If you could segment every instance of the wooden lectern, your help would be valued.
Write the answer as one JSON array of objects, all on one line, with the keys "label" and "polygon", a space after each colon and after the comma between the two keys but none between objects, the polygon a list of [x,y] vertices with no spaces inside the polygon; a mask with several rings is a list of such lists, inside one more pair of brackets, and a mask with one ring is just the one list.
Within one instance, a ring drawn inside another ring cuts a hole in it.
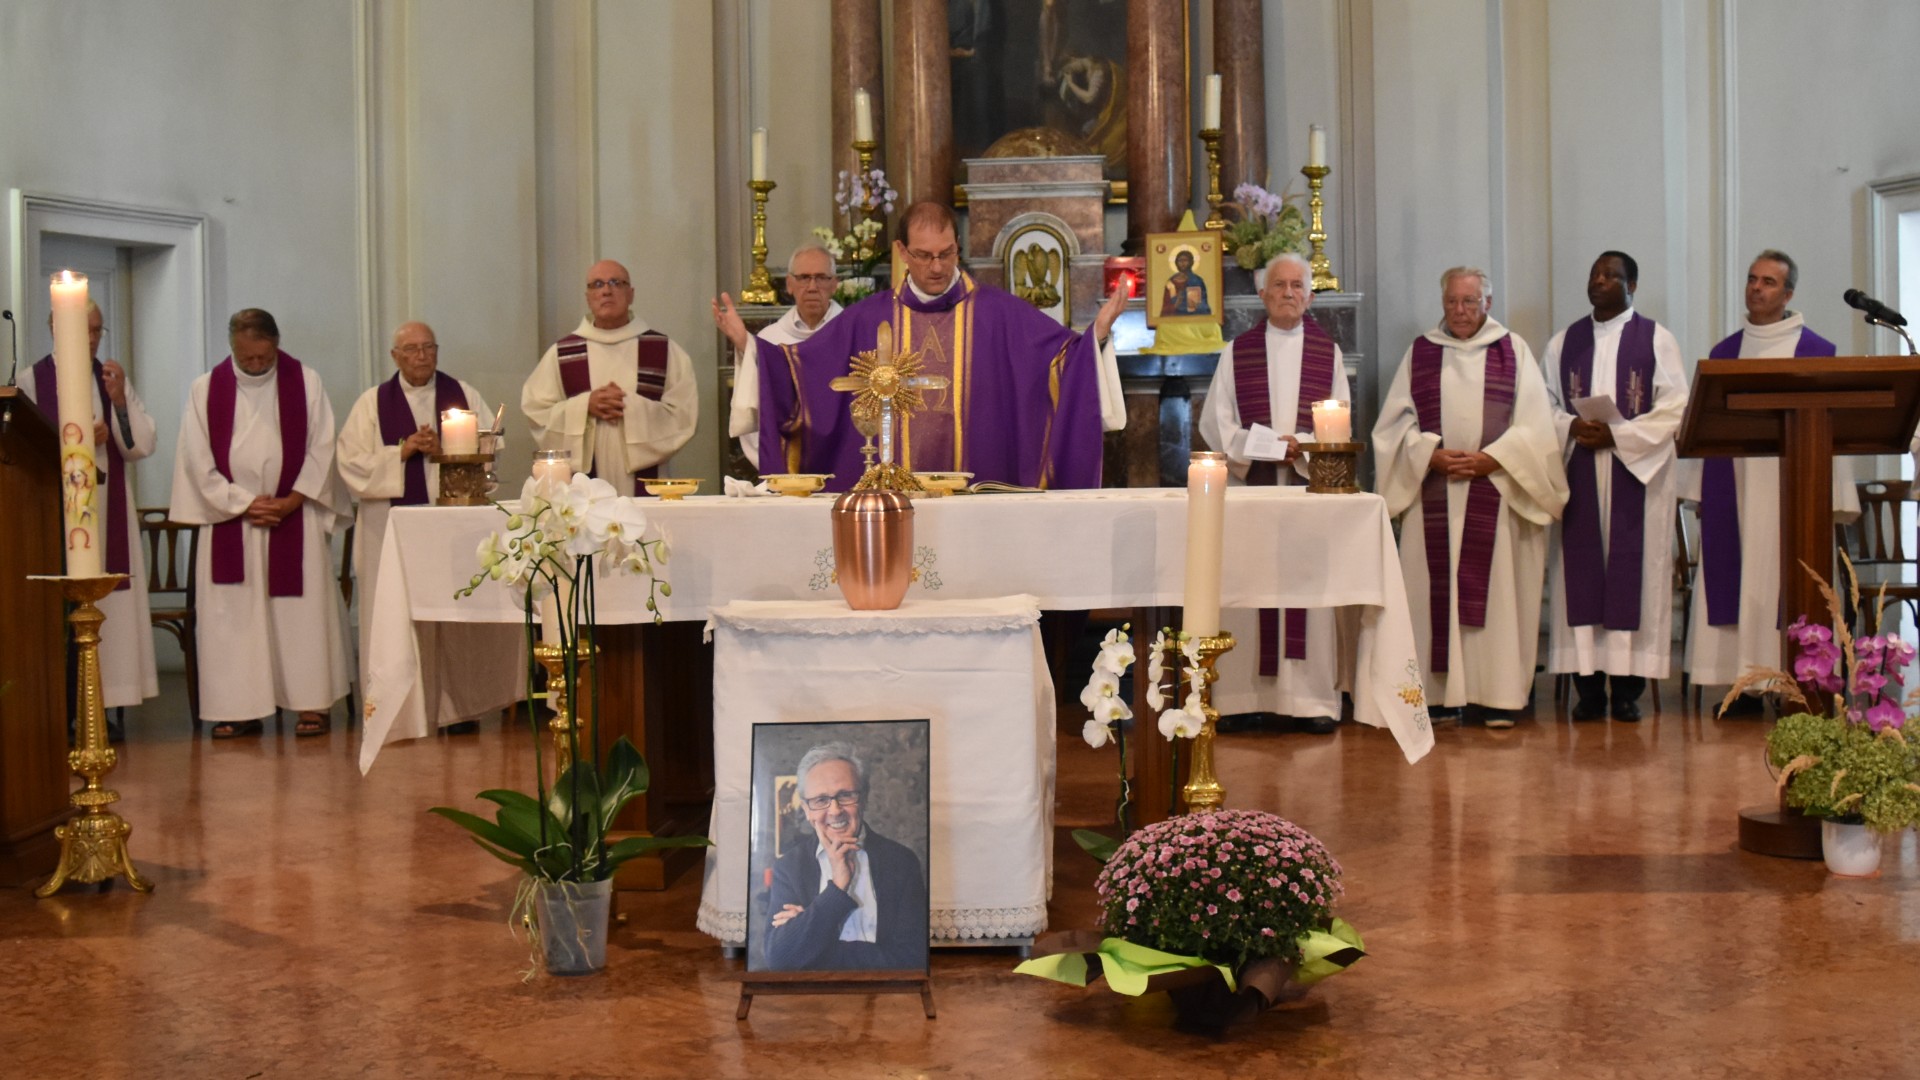
[{"label": "wooden lectern", "polygon": [[[1803,616],[1823,624],[1831,618],[1816,582],[1800,567],[1803,562],[1831,584],[1834,558],[1832,459],[1836,456],[1906,454],[1920,416],[1920,359],[1895,357],[1834,357],[1700,360],[1677,444],[1681,457],[1780,457],[1781,627]],[[1741,847],[1758,853],[1819,858],[1818,829],[1812,830],[1812,851],[1806,851],[1805,819],[1774,805],[1741,812]],[[1791,648],[1783,642],[1783,658],[1791,658]]]},{"label": "wooden lectern", "polygon": [[27,575],[57,575],[63,572],[59,473],[56,436],[33,404],[18,388],[0,386],[0,415],[11,414],[0,436],[0,539],[0,886],[25,884],[51,873],[59,859],[61,845],[52,831],[70,816],[66,726],[68,707],[65,658],[67,637],[59,589],[27,580]]}]

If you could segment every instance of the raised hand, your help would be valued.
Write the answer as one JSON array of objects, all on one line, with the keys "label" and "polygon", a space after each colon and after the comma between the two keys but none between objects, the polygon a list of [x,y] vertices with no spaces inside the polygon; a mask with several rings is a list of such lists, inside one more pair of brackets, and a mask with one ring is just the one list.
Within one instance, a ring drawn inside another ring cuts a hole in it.
[{"label": "raised hand", "polygon": [[716,326],[734,347],[736,351],[744,353],[749,344],[750,335],[743,321],[738,314],[729,294],[723,292],[712,304],[713,317]]}]

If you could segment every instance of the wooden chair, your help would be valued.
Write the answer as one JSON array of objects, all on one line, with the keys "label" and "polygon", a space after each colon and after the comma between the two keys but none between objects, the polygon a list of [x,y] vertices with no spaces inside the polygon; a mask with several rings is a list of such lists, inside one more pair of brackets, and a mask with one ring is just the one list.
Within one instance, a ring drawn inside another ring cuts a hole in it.
[{"label": "wooden chair", "polygon": [[1863,603],[1875,603],[1884,583],[1885,598],[1905,604],[1920,620],[1920,585],[1905,579],[1920,578],[1920,552],[1907,543],[1902,518],[1904,509],[1912,500],[1912,483],[1906,480],[1887,479],[1856,482],[1861,511],[1853,525],[1835,525],[1836,546],[1850,558],[1859,581]]},{"label": "wooden chair", "polygon": [[[169,521],[167,508],[138,508],[139,525],[147,566],[151,625],[173,635],[184,656],[191,722],[196,730],[202,725],[199,700],[194,568],[197,557],[198,527]],[[185,562],[181,559],[181,548],[185,547]]]}]

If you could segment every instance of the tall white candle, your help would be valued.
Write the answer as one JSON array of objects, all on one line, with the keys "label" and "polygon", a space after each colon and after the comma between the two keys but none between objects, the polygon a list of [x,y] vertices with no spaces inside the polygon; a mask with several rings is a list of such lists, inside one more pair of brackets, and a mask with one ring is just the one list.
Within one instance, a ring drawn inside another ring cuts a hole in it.
[{"label": "tall white candle", "polygon": [[856,141],[870,141],[874,139],[870,96],[865,88],[855,90],[854,101],[854,137]]},{"label": "tall white candle", "polygon": [[1221,125],[1222,77],[1218,72],[1207,75],[1204,102],[1203,128],[1211,130],[1219,130]]},{"label": "tall white candle", "polygon": [[52,276],[50,291],[59,413],[60,470],[66,549],[66,574],[76,577],[97,577],[103,573],[104,524],[98,511],[97,482],[93,435],[96,391],[88,329],[88,282],[85,275],[65,270]]},{"label": "tall white candle", "polygon": [[1348,403],[1337,399],[1329,399],[1312,404],[1314,436],[1317,443],[1347,443],[1352,441],[1351,417]]},{"label": "tall white candle", "polygon": [[767,130],[763,127],[753,129],[751,141],[751,179],[755,181],[764,181],[766,177]]},{"label": "tall white candle", "polygon": [[1320,124],[1311,124],[1309,130],[1308,166],[1318,167],[1326,165],[1326,153],[1325,130]]},{"label": "tall white candle", "polygon": [[1227,457],[1221,453],[1200,451],[1192,453],[1189,466],[1187,494],[1188,498],[1187,540],[1183,630],[1199,638],[1217,636],[1220,630],[1220,597],[1225,495],[1228,479]]},{"label": "tall white candle", "polygon": [[446,455],[472,455],[478,453],[477,417],[471,411],[454,408],[443,411],[441,419],[441,452]]}]

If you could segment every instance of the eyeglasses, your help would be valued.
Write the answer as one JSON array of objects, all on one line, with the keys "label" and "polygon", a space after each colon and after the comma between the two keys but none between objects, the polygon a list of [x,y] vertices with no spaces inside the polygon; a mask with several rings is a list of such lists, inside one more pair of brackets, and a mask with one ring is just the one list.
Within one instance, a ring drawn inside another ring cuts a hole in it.
[{"label": "eyeglasses", "polygon": [[833,275],[827,274],[789,274],[787,279],[791,284],[804,285],[821,285],[833,283],[838,279]]},{"label": "eyeglasses", "polygon": [[907,257],[914,263],[924,265],[941,262],[957,261],[958,249],[956,245],[938,253],[928,253],[907,248]]},{"label": "eyeglasses", "polygon": [[629,280],[618,278],[611,278],[607,279],[595,279],[588,282],[587,287],[588,291],[598,291],[604,288],[620,289],[627,288],[630,284]]},{"label": "eyeglasses", "polygon": [[844,790],[830,795],[821,795],[802,799],[803,804],[809,809],[815,811],[824,810],[831,804],[836,804],[843,808],[854,806],[860,801],[860,795],[857,791]]},{"label": "eyeglasses", "polygon": [[396,351],[404,356],[415,357],[424,355],[437,354],[438,348],[436,342],[426,344],[408,344],[397,347]]}]

